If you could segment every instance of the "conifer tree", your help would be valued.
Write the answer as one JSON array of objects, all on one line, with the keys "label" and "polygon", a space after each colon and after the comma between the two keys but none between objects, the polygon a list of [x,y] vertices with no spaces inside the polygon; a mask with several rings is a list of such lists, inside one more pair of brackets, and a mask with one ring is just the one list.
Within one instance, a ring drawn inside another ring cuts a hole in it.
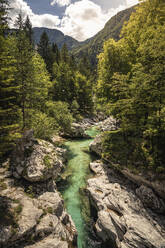
[{"label": "conifer tree", "polygon": [[38,46],[38,52],[40,55],[44,60],[46,64],[47,70],[50,72],[48,73],[52,73],[52,62],[53,64],[52,57],[52,53],[50,44],[48,36],[46,32],[44,31],[41,36],[40,39]]},{"label": "conifer tree", "polygon": [[53,63],[52,64],[56,62],[58,65],[60,62],[60,52],[56,43],[53,43],[52,46],[53,59]]},{"label": "conifer tree", "polygon": [[17,37],[16,35],[15,42],[15,47],[14,54],[16,61],[16,66],[17,70],[15,75],[15,79],[16,79],[18,84],[20,87],[20,93],[18,99],[17,99],[21,109],[22,115],[22,128],[24,129],[26,126],[27,113],[26,109],[28,108],[30,104],[30,100],[28,96],[28,95],[32,93],[32,89],[31,84],[32,84],[33,66],[32,60],[34,53],[34,52],[31,45],[29,40],[26,35],[26,33],[24,29],[24,22],[22,17],[20,13],[15,24],[18,30]]},{"label": "conifer tree", "polygon": [[31,46],[33,47],[34,43],[33,42],[33,31],[31,22],[29,18],[29,16],[27,16],[27,17],[24,24],[24,28],[26,35],[29,40]]},{"label": "conifer tree", "polygon": [[61,61],[65,63],[69,63],[69,56],[68,49],[66,44],[65,42],[61,49]]},{"label": "conifer tree", "polygon": [[19,137],[19,133],[18,128],[19,128],[18,121],[18,107],[16,104],[16,99],[19,89],[16,84],[14,78],[14,73],[17,71],[14,65],[15,61],[11,53],[10,49],[13,45],[10,40],[10,39],[5,37],[5,31],[7,27],[7,19],[6,15],[8,2],[4,0],[0,0],[0,120],[1,118],[0,125],[0,157],[12,149],[15,139]]}]

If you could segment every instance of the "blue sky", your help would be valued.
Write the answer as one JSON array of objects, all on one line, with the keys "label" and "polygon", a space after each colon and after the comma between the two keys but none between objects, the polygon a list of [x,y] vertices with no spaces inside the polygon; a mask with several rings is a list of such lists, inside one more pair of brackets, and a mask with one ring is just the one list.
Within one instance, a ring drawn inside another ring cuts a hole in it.
[{"label": "blue sky", "polygon": [[118,12],[129,7],[138,3],[138,0],[10,0],[10,4],[12,8],[10,12],[10,16],[12,20],[10,25],[12,26],[18,13],[22,12],[23,16],[29,16],[34,27],[42,27],[55,28],[61,30],[64,34],[69,35],[80,41],[84,40],[91,37],[101,30],[109,19]]}]

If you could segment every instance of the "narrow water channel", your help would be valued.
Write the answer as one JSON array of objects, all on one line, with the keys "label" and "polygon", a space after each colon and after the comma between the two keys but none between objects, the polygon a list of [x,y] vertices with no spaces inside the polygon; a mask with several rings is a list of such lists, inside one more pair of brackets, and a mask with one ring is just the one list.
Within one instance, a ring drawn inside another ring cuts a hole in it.
[{"label": "narrow water channel", "polygon": [[78,248],[87,248],[86,241],[87,243],[88,234],[86,228],[87,223],[83,214],[83,207],[87,208],[89,206],[83,206],[82,200],[81,189],[85,187],[87,178],[89,177],[91,173],[89,169],[89,163],[91,162],[92,158],[88,151],[89,145],[92,141],[92,138],[94,138],[98,132],[95,126],[87,131],[87,134],[91,136],[91,139],[73,140],[66,142],[65,144],[69,152],[68,157],[68,163],[64,172],[63,177],[67,177],[69,178],[67,186],[61,192],[63,196],[66,207],[68,212],[72,217],[77,229],[78,233]]}]

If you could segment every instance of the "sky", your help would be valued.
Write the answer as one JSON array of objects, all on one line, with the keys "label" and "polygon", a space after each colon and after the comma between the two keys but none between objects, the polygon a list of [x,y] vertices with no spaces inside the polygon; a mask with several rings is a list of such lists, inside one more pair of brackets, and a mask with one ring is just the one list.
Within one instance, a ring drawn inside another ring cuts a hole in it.
[{"label": "sky", "polygon": [[11,9],[9,14],[11,18],[10,25],[12,28],[18,14],[21,12],[24,17],[29,16],[32,23],[33,27],[45,27],[53,29],[57,29],[61,31],[66,35],[68,35],[78,40],[79,41],[83,41],[93,36],[102,29],[107,21],[113,16],[120,11],[130,7],[138,3],[138,0],[9,0]]}]

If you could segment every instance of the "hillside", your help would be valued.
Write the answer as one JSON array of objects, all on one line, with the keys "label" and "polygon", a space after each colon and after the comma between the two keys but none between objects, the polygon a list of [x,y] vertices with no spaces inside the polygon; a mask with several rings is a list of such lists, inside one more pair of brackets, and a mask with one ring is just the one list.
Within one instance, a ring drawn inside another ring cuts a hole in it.
[{"label": "hillside", "polygon": [[56,29],[41,28],[35,27],[36,28],[33,28],[34,35],[33,33],[35,44],[39,43],[40,38],[41,34],[45,31],[47,34],[51,43],[53,43],[53,42],[57,44],[60,49],[62,47],[65,42],[69,50],[73,49],[74,48],[79,45],[79,42],[73,38],[69,36],[66,35],[66,36],[60,31]]},{"label": "hillside", "polygon": [[84,42],[79,46],[76,48],[72,50],[73,55],[78,58],[82,57],[82,55],[87,55],[90,60],[91,63],[94,67],[97,63],[97,59],[96,58],[98,54],[102,51],[103,43],[110,38],[117,40],[119,39],[121,29],[125,21],[128,21],[130,16],[134,9],[134,7],[131,7],[131,8],[124,10],[120,12],[114,16],[105,24],[104,28],[93,37],[89,39]]}]

